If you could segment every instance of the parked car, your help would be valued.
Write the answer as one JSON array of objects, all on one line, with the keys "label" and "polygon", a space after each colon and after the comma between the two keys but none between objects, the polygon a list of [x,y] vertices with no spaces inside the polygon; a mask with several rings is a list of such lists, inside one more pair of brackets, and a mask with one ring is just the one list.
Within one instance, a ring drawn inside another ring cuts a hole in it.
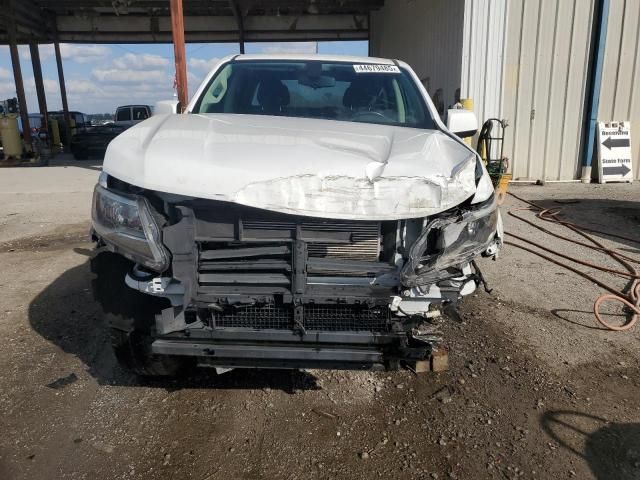
[{"label": "parked car", "polygon": [[148,105],[127,105],[123,106],[117,107],[114,119],[115,124],[123,126],[132,126],[145,120],[152,116],[152,108]]},{"label": "parked car", "polygon": [[420,80],[406,63],[383,59],[330,56],[243,55],[224,58],[204,80],[183,114],[161,113],[175,108],[175,102],[159,103],[153,117],[119,135],[108,146],[102,173],[95,188],[92,212],[93,235],[100,252],[93,258],[94,292],[109,321],[114,351],[121,364],[143,375],[174,375],[193,363],[218,368],[246,367],[305,368],[396,368],[404,362],[429,361],[440,341],[429,319],[474,291],[482,277],[472,261],[477,255],[496,256],[502,243],[502,224],[490,178],[480,158],[455,133],[469,137],[478,129],[473,112],[458,111],[450,116],[450,129],[444,126]]},{"label": "parked car", "polygon": [[[84,133],[87,129],[91,127],[91,123],[84,113],[76,111],[69,111],[70,118],[73,122],[71,129],[71,135],[74,136],[80,133]],[[54,111],[48,112],[49,119],[55,119],[58,123],[61,135],[63,139],[66,138],[66,131],[67,127],[65,121],[64,112],[60,110],[58,111]]]},{"label": "parked car", "polygon": [[117,136],[127,129],[125,127],[112,124],[96,126],[88,128],[83,132],[73,136],[71,141],[70,150],[75,159],[81,160],[88,159],[92,157],[103,157],[107,149],[108,144]]}]

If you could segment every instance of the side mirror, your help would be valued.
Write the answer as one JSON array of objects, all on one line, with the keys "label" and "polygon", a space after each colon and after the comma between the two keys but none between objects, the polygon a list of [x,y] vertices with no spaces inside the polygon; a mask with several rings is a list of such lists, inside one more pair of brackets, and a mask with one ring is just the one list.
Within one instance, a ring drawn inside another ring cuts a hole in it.
[{"label": "side mirror", "polygon": [[168,114],[174,114],[179,113],[179,100],[166,100],[164,101],[160,101],[156,102],[153,112],[153,115]]},{"label": "side mirror", "polygon": [[478,129],[478,122],[475,113],[471,111],[462,109],[449,109],[447,116],[447,128],[456,135],[462,138],[466,138],[475,135]]}]

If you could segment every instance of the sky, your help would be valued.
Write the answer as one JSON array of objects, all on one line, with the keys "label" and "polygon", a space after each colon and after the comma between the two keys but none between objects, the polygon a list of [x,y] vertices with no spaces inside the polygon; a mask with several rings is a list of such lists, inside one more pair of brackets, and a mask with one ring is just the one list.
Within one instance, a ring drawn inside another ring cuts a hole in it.
[{"label": "sky", "polygon": [[[60,44],[69,108],[89,114],[100,113],[113,113],[118,105],[129,104],[154,104],[157,100],[173,99],[174,64],[173,64],[173,44],[130,45]],[[238,43],[221,44],[188,44],[186,48],[189,90],[190,94],[194,93],[202,80],[219,59],[227,55],[239,53]],[[62,108],[53,44],[40,45],[40,53],[48,110],[58,110]],[[316,51],[316,42],[289,42],[285,43],[249,43],[245,45],[246,53],[312,53]],[[22,75],[24,80],[28,112],[38,113],[35,84],[28,45],[20,45],[19,50]],[[8,46],[0,46],[0,100],[16,97],[11,63]],[[319,42],[318,53],[357,55],[367,56],[368,45],[366,41],[345,41],[341,42]]]}]

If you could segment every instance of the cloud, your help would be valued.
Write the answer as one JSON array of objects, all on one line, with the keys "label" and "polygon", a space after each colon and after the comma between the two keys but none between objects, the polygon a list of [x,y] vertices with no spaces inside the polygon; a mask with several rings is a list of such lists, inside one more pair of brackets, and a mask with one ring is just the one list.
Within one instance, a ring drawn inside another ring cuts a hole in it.
[{"label": "cloud", "polygon": [[205,73],[209,73],[219,61],[219,58],[203,59],[195,57],[191,57],[188,62],[188,66],[194,70]]},{"label": "cloud", "polygon": [[111,49],[105,46],[99,45],[84,45],[62,44],[60,46],[62,58],[65,59],[69,59],[77,63],[90,63],[102,61],[111,55]]},{"label": "cloud", "polygon": [[116,84],[133,84],[141,83],[146,84],[171,83],[171,77],[163,70],[134,70],[114,68],[96,69],[92,70],[92,75],[98,82]]},{"label": "cloud", "polygon": [[114,66],[114,67],[120,69],[131,69],[142,70],[162,68],[166,67],[170,65],[170,61],[166,58],[157,55],[147,54],[138,54],[128,53],[112,61]]},{"label": "cloud", "polygon": [[288,53],[311,54],[316,52],[317,44],[316,42],[275,42],[261,48],[261,53]]},{"label": "cloud", "polygon": [[[95,63],[106,59],[111,56],[111,49],[105,46],[99,45],[88,45],[60,44],[60,50],[63,60],[72,61],[79,64]],[[44,44],[39,46],[39,52],[41,63],[54,57],[55,53],[53,44]],[[23,45],[19,47],[20,58],[26,61],[31,61],[30,50],[28,46]]]},{"label": "cloud", "polygon": [[2,67],[0,67],[0,80],[12,80],[13,77],[12,72],[9,71],[9,70]]},{"label": "cloud", "polygon": [[[92,82],[84,80],[71,80],[66,83],[68,90],[76,94],[93,94],[100,93],[101,89],[96,85]],[[45,87],[46,89],[46,82]]]}]

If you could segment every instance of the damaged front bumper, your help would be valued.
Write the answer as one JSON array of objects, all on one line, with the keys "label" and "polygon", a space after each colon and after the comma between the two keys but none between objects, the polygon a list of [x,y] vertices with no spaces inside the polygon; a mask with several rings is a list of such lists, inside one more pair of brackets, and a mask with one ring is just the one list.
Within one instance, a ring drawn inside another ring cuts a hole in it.
[{"label": "damaged front bumper", "polygon": [[401,362],[429,360],[442,339],[432,321],[443,305],[453,304],[476,288],[478,277],[470,263],[479,254],[495,255],[501,245],[502,227],[495,199],[481,205],[459,208],[438,218],[375,222],[317,219],[271,212],[219,202],[191,200],[173,206],[177,220],[163,228],[163,242],[172,257],[170,276],[155,276],[138,267],[127,275],[126,285],[148,294],[168,298],[172,305],[156,316],[156,337],[152,345],[152,352],[162,355],[180,355],[196,357],[201,365],[229,368],[233,367],[387,369],[397,367]]}]

